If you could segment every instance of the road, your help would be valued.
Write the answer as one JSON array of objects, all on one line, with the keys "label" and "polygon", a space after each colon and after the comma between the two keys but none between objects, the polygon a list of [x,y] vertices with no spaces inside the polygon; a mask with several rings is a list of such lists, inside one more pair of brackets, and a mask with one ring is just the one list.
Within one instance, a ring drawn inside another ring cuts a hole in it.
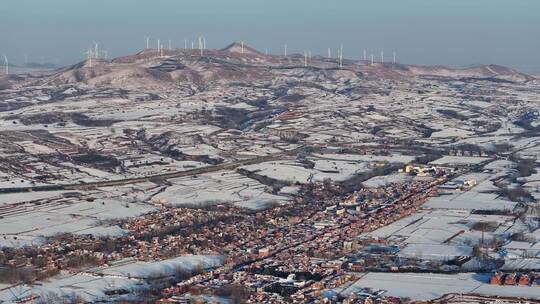
[{"label": "road", "polygon": [[151,180],[167,179],[190,176],[225,170],[232,170],[238,167],[283,159],[284,157],[289,156],[296,155],[306,149],[306,146],[301,146],[295,149],[274,154],[226,163],[187,170],[170,172],[161,174],[151,175],[140,177],[129,178],[106,181],[99,181],[87,183],[82,183],[60,184],[36,186],[24,187],[18,187],[0,188],[0,194],[15,193],[38,191],[78,190],[90,189],[100,187],[115,186],[147,182]]},{"label": "road", "polygon": [[[299,152],[304,152],[310,149],[324,149],[326,146],[308,145],[304,144],[294,149],[259,157],[255,157],[248,159],[239,160],[232,162],[192,169],[145,176],[127,178],[104,181],[100,181],[84,183],[77,183],[55,184],[24,187],[12,187],[0,188],[0,194],[29,192],[40,191],[79,190],[92,189],[100,187],[116,186],[146,182],[153,180],[167,179],[190,176],[225,170],[232,170],[242,166],[250,165],[270,161],[274,161],[282,159],[287,156],[296,156]],[[394,149],[401,149],[408,150],[412,147],[401,145],[372,145],[363,147],[357,146],[353,143],[348,143],[334,146],[338,147],[357,150],[372,149],[387,149],[391,146]],[[421,148],[422,152],[433,151],[433,149],[427,148]]]}]

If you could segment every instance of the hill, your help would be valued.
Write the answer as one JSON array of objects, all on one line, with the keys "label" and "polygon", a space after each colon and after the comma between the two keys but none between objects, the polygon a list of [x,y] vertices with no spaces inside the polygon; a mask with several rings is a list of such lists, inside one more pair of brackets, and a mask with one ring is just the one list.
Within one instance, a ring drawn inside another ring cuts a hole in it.
[{"label": "hill", "polygon": [[387,63],[373,63],[343,59],[343,66],[339,69],[337,59],[315,56],[307,61],[307,65],[302,55],[292,55],[285,57],[281,55],[266,55],[245,44],[234,42],[222,49],[205,49],[202,54],[199,49],[181,49],[165,50],[161,53],[154,49],[147,49],[138,53],[115,58],[111,60],[97,59],[89,59],[65,68],[57,70],[38,80],[44,83],[61,85],[78,83],[93,87],[103,86],[121,88],[171,89],[183,85],[203,86],[213,83],[268,81],[277,77],[291,77],[305,81],[320,81],[340,79],[344,81],[364,77],[410,81],[417,77],[435,77],[455,79],[467,78],[493,81],[516,82],[538,81],[536,78],[506,67],[495,65],[487,65],[458,69],[441,66],[422,66]]}]

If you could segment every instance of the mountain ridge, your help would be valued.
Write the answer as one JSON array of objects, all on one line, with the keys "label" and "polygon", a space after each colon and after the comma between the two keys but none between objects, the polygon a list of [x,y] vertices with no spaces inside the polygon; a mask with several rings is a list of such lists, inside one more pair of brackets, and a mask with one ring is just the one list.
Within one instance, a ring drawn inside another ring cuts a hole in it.
[{"label": "mountain ridge", "polygon": [[181,84],[204,85],[213,82],[269,81],[273,78],[287,75],[312,81],[317,81],[371,77],[409,81],[415,77],[438,77],[460,79],[466,78],[477,79],[489,79],[497,81],[516,82],[539,81],[536,77],[497,64],[479,65],[463,68],[451,68],[443,65],[427,66],[396,63],[371,63],[367,61],[344,59],[341,68],[338,63],[338,59],[319,56],[308,58],[298,54],[293,54],[286,57],[282,55],[266,55],[245,44],[234,42],[221,49],[206,49],[202,51],[198,49],[180,49],[166,50],[148,49],[132,54],[117,57],[110,60],[100,59],[88,59],[56,70],[37,80],[55,84],[68,84],[83,83],[90,86],[132,87],[162,89],[171,88]]}]

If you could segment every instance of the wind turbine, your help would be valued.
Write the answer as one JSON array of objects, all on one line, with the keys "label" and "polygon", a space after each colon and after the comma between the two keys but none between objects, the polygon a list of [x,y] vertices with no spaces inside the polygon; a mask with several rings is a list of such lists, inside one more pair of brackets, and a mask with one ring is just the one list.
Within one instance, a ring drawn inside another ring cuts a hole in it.
[{"label": "wind turbine", "polygon": [[342,68],[343,64],[342,66],[343,54],[343,47],[341,44],[339,51],[339,67]]},{"label": "wind turbine", "polygon": [[284,49],[284,57],[287,57],[287,44],[285,44],[283,45]]},{"label": "wind turbine", "polygon": [[184,49],[187,49],[187,39],[184,39]]},{"label": "wind turbine", "polygon": [[170,38],[168,41],[168,46],[169,50],[172,50],[172,42]]},{"label": "wind turbine", "polygon": [[93,53],[91,46],[85,53],[87,55],[87,59],[89,64],[89,67],[92,67],[92,63]]},{"label": "wind turbine", "polygon": [[304,51],[304,65],[306,68],[307,64],[307,53],[305,49]]},{"label": "wind turbine", "polygon": [[94,53],[95,59],[99,59],[99,43],[98,43],[94,41]]},{"label": "wind turbine", "polygon": [[148,35],[146,38],[146,49],[149,49],[150,47],[150,38]]},{"label": "wind turbine", "polygon": [[241,52],[243,55],[244,51],[244,41],[241,41]]},{"label": "wind turbine", "polygon": [[367,59],[366,49],[364,49],[363,52],[363,60],[366,61]]},{"label": "wind turbine", "polygon": [[374,63],[374,56],[372,51],[371,56],[371,65],[375,64]]},{"label": "wind turbine", "polygon": [[393,64],[396,64],[396,53],[394,50],[393,55]]},{"label": "wind turbine", "polygon": [[200,51],[200,55],[202,58],[203,54],[203,41],[201,36],[199,36],[198,39],[198,43]]},{"label": "wind turbine", "polygon": [[381,49],[381,56],[380,54],[381,58],[381,64],[384,63],[384,51],[385,50]]},{"label": "wind turbine", "polygon": [[9,75],[9,62],[7,57],[5,54],[3,55],[4,59],[5,74],[8,75]]},{"label": "wind turbine", "polygon": [[331,50],[329,47],[327,50],[327,58],[330,59],[331,57]]}]

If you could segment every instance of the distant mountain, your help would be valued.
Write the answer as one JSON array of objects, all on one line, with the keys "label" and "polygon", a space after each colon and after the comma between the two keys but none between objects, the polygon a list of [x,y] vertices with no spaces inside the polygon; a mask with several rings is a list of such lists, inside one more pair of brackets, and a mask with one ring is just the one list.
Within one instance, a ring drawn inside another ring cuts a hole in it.
[{"label": "distant mountain", "polygon": [[262,55],[262,53],[257,50],[239,42],[234,42],[222,49],[220,50],[222,51],[229,52],[233,52],[247,54],[258,55]]},{"label": "distant mountain", "polygon": [[518,82],[528,81],[535,79],[532,76],[522,73],[510,68],[498,65],[482,65],[473,67],[460,69],[444,67],[445,66],[408,66],[408,68],[414,75],[429,75],[445,77],[460,78],[497,78],[503,80]]},{"label": "distant mountain", "polygon": [[55,64],[51,63],[43,63],[29,62],[25,64],[24,63],[23,67],[33,69],[55,69],[59,67]]},{"label": "distant mountain", "polygon": [[539,81],[536,78],[509,68],[497,65],[485,65],[459,69],[440,66],[422,66],[387,63],[373,63],[343,59],[343,67],[339,69],[337,59],[318,56],[310,58],[306,67],[303,55],[266,55],[244,44],[235,42],[222,49],[203,50],[202,57],[199,49],[180,49],[166,50],[162,53],[155,49],[147,49],[138,53],[107,60],[101,59],[91,59],[51,72],[49,76],[38,80],[51,84],[63,84],[80,83],[90,86],[103,86],[138,89],[142,88],[165,89],[184,85],[204,86],[210,83],[269,81],[278,77],[288,77],[303,81],[317,82],[331,80],[353,80],[365,77],[409,81],[417,77],[439,77],[460,79],[475,78],[482,80],[513,82]]}]

